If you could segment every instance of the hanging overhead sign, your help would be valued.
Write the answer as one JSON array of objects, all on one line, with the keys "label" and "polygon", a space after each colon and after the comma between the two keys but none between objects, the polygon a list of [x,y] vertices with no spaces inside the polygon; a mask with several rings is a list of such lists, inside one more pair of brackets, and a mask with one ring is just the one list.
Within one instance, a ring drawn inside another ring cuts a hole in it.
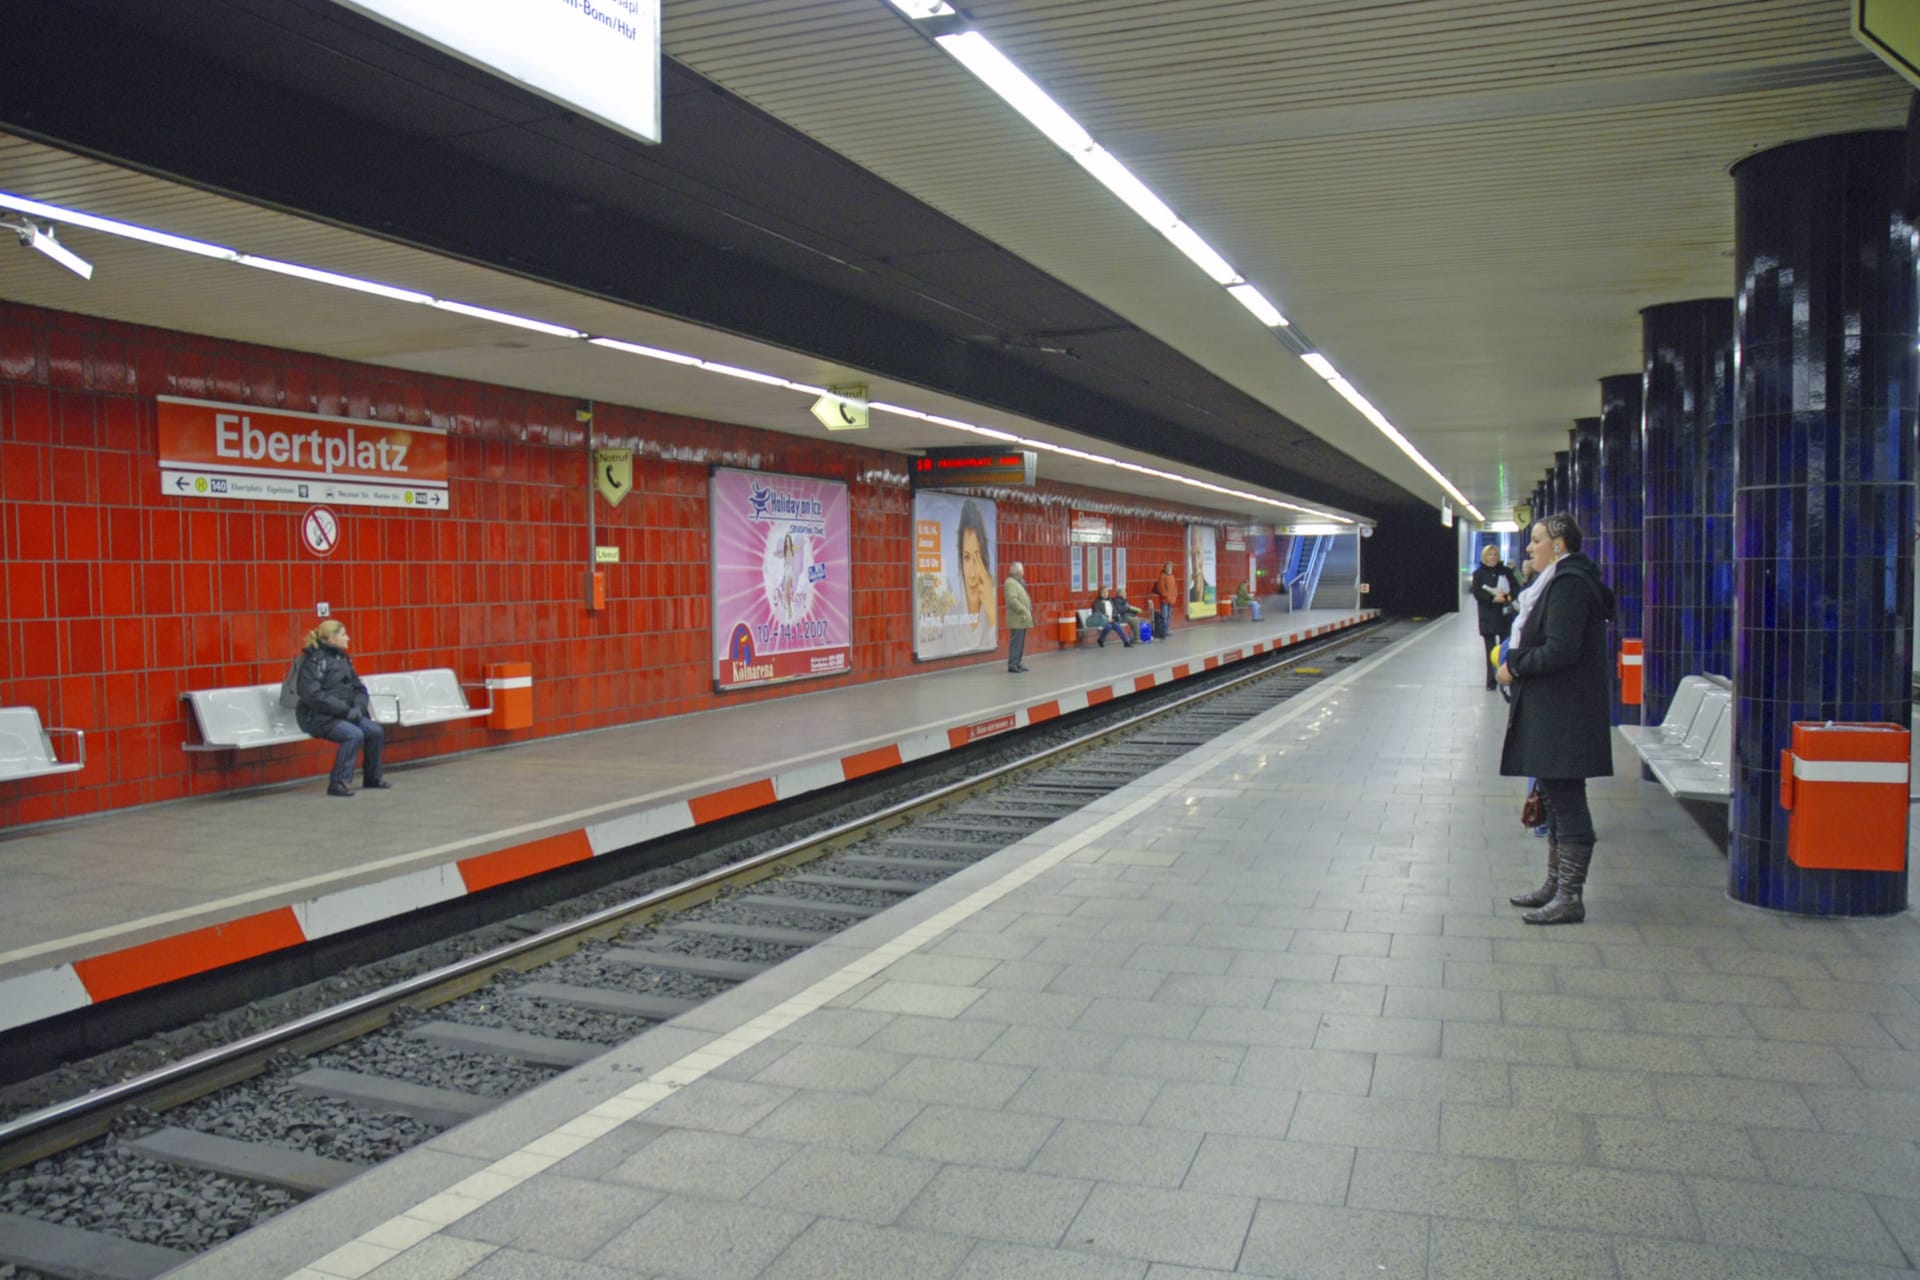
[{"label": "hanging overhead sign", "polygon": [[644,142],[660,141],[660,0],[458,0],[336,0],[341,4],[469,63]]},{"label": "hanging overhead sign", "polygon": [[1036,455],[1031,451],[967,448],[937,448],[926,450],[923,456],[911,459],[909,470],[912,488],[935,488],[968,485],[1032,485],[1035,479]]},{"label": "hanging overhead sign", "polygon": [[827,393],[818,398],[811,407],[812,414],[829,430],[862,430],[869,426],[868,388],[866,384],[848,384],[828,387]]},{"label": "hanging overhead sign", "polygon": [[251,501],[321,502],[436,512],[449,510],[447,433],[438,429],[161,396],[157,398],[161,491],[169,497]]}]

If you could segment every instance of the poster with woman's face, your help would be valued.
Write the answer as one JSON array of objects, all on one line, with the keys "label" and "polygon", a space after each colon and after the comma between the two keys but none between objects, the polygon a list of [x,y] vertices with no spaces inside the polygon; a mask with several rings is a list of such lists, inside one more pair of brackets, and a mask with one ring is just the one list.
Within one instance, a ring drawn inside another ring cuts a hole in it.
[{"label": "poster with woman's face", "polygon": [[914,494],[914,653],[916,661],[993,650],[999,645],[996,505],[990,500],[923,490]]},{"label": "poster with woman's face", "polygon": [[851,669],[850,527],[847,485],[827,480],[717,468],[710,481],[714,675],[716,688],[723,690],[845,672]]},{"label": "poster with woman's face", "polygon": [[1187,528],[1188,568],[1188,593],[1187,618],[1213,617],[1217,612],[1217,563],[1216,532],[1214,526],[1194,525]]}]

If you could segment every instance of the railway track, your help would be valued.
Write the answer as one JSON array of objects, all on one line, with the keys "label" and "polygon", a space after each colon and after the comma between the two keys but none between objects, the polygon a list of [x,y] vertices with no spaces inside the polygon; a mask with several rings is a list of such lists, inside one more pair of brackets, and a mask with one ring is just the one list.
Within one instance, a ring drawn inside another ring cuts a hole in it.
[{"label": "railway track", "polygon": [[527,923],[525,937],[0,1124],[0,1280],[72,1280],[104,1276],[143,1280],[661,1023],[1012,844],[1312,687],[1340,662],[1356,661],[1413,629],[1391,621],[1218,673],[1205,687],[1108,705],[1096,726],[1051,735],[1013,760],[690,878],[553,923]]}]

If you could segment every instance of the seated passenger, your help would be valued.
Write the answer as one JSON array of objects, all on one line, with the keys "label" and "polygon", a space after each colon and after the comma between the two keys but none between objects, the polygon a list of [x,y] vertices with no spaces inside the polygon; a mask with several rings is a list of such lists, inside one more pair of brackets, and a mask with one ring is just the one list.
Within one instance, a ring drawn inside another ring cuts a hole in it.
[{"label": "seated passenger", "polygon": [[363,787],[390,790],[382,769],[383,728],[371,717],[368,691],[355,672],[348,654],[350,638],[343,623],[331,618],[310,632],[298,679],[299,699],[295,720],[305,734],[339,743],[327,790],[328,796],[349,797],[355,794],[350,787],[356,758],[364,751]]},{"label": "seated passenger", "polygon": [[1249,582],[1243,580],[1237,589],[1233,601],[1234,610],[1243,614],[1253,621],[1262,621],[1262,607],[1259,598],[1253,593]]},{"label": "seated passenger", "polygon": [[1102,587],[1089,606],[1089,625],[1100,627],[1096,647],[1103,647],[1108,634],[1116,630],[1120,633],[1124,646],[1131,647],[1133,643],[1126,620],[1130,608],[1113,599],[1111,588]]}]

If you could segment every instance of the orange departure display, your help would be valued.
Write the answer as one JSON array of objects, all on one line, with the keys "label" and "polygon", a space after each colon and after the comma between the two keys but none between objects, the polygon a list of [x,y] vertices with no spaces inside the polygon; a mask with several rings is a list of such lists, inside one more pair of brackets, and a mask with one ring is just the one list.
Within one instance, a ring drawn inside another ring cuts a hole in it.
[{"label": "orange departure display", "polygon": [[1034,484],[1036,455],[1031,451],[954,448],[925,450],[924,455],[910,459],[911,486],[933,488],[954,485],[1030,485]]}]

